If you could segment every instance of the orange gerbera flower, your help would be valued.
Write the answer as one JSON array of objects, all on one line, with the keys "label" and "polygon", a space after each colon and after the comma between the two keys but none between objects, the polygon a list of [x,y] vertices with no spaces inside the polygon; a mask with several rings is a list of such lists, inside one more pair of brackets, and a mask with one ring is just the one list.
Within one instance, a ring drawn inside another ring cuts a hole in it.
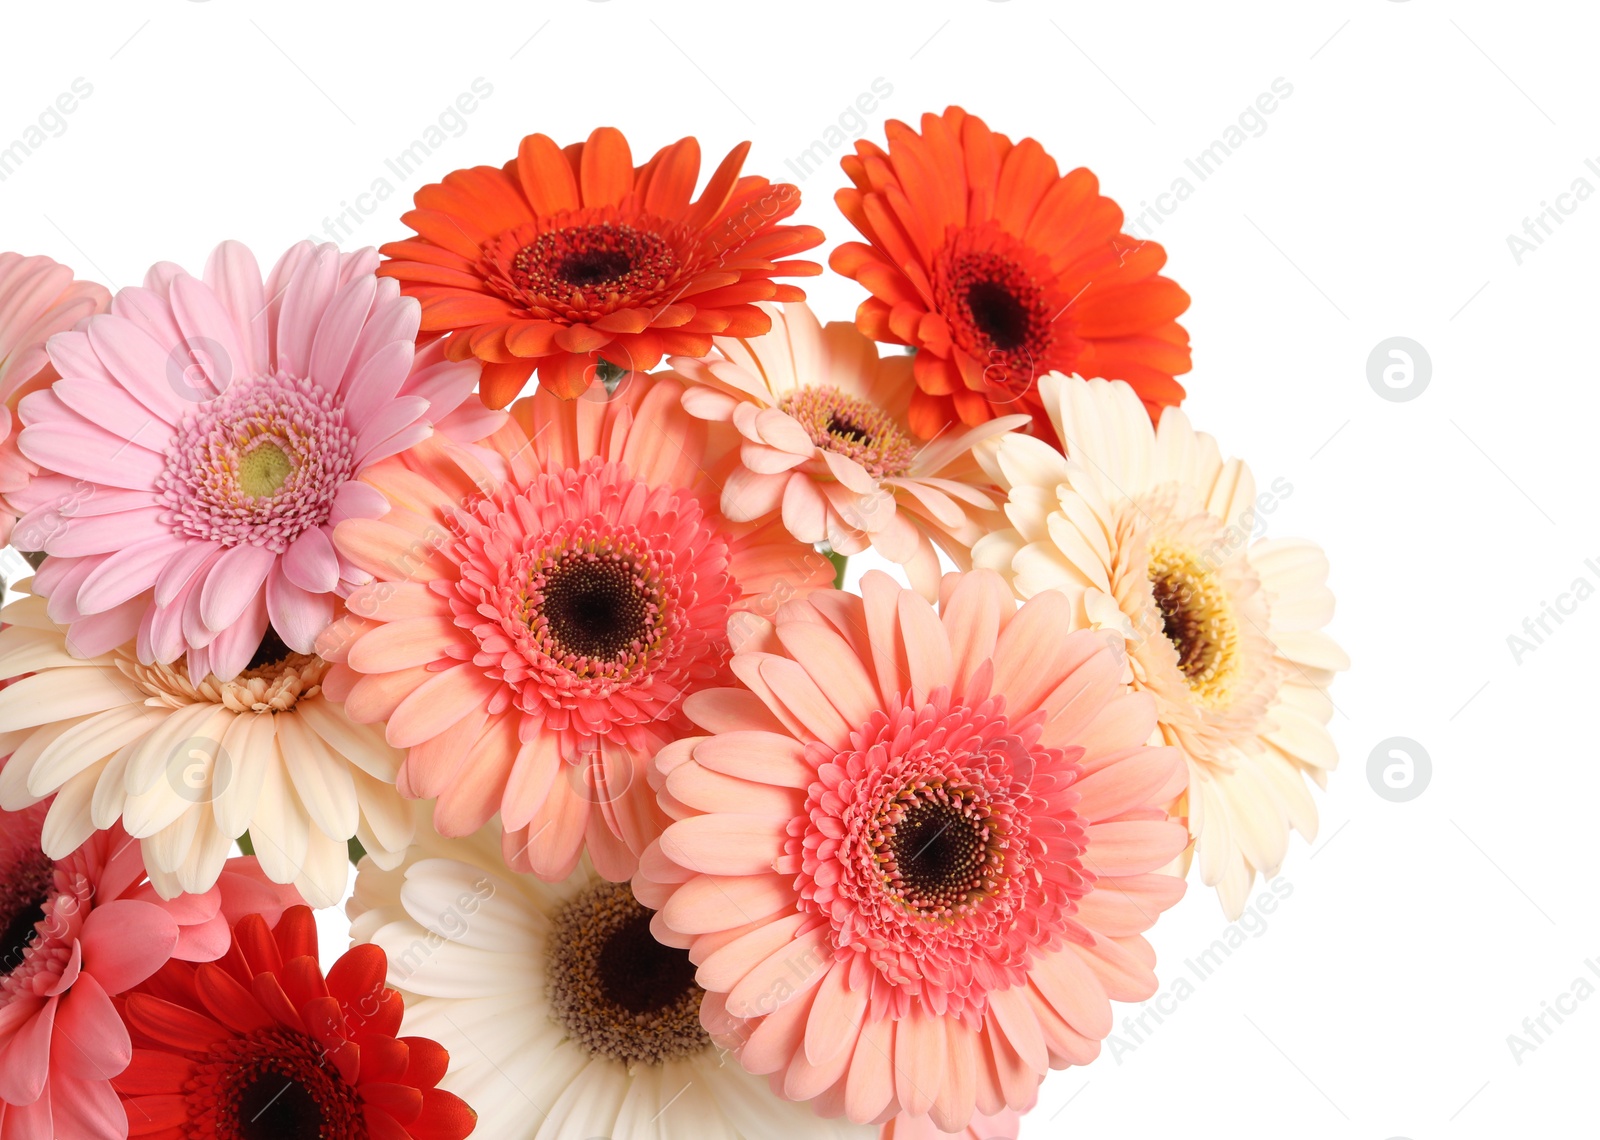
[{"label": "orange gerbera flower", "polygon": [[714,335],[745,337],[767,333],[771,321],[753,302],[804,300],[803,290],[773,278],[819,274],[820,264],[783,259],[820,244],[824,235],[814,227],[778,224],[800,205],[797,187],[739,173],[750,144],[740,144],[722,161],[697,201],[691,201],[700,170],[699,145],[691,136],[668,146],[636,169],[625,137],[615,128],[599,128],[584,142],[562,148],[542,133],[528,136],[504,169],[482,166],[456,171],[419,191],[403,221],[420,236],[382,247],[389,259],[380,270],[422,303],[422,332],[448,335],[449,358],[483,360],[482,396],[492,408],[508,405],[537,369],[541,386],[566,399],[586,391],[602,361],[624,370],[648,371],[666,354],[707,355]]},{"label": "orange gerbera flower", "polygon": [[1015,144],[957,106],[940,115],[924,114],[920,134],[899,120],[886,123],[888,151],[864,140],[841,163],[856,187],[838,191],[837,205],[870,243],[845,242],[829,258],[832,269],[857,280],[874,294],[857,309],[856,324],[875,340],[914,346],[917,392],[909,411],[915,432],[929,439],[957,420],[970,425],[1022,410],[1033,415],[1037,433],[1053,439],[1053,430],[1039,403],[1036,379],[1052,371],[1128,381],[1154,416],[1186,394],[1174,377],[1192,367],[1187,332],[1174,320],[1189,306],[1189,297],[1175,282],[1156,274],[1167,258],[1162,246],[1122,234],[1123,213],[1113,201],[1099,194],[1097,177],[1083,167],[1061,176],[1054,160],[1030,137]]}]

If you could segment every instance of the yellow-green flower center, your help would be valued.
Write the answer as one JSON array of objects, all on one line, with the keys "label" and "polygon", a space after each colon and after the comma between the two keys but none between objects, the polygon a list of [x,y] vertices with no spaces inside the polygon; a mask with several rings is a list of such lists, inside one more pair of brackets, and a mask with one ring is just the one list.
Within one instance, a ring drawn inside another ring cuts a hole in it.
[{"label": "yellow-green flower center", "polygon": [[292,462],[282,448],[270,441],[262,441],[239,460],[239,485],[245,494],[255,498],[269,497],[277,493],[293,470]]}]

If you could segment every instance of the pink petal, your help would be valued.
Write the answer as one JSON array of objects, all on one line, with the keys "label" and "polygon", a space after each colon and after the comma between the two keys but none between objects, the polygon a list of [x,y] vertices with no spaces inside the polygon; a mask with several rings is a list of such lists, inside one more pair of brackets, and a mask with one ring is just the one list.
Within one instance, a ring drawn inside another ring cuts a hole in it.
[{"label": "pink petal", "polygon": [[172,915],[158,905],[133,899],[116,899],[97,906],[85,920],[79,938],[83,948],[85,967],[110,994],[120,994],[145,980],[169,959],[178,939],[178,926]]},{"label": "pink petal", "polygon": [[236,621],[259,594],[277,559],[276,555],[266,547],[245,543],[233,547],[224,552],[207,575],[202,591],[200,616],[208,630],[219,631]]},{"label": "pink petal", "polygon": [[[107,1080],[123,1071],[131,1060],[131,1042],[126,1027],[106,991],[95,975],[85,973],[59,1002],[55,1030],[54,1081],[61,1073],[86,1080]],[[139,904],[113,903],[114,906]]]},{"label": "pink petal", "polygon": [[282,568],[288,579],[301,589],[311,593],[326,593],[335,590],[339,581],[338,560],[328,533],[320,527],[313,527],[299,536],[284,555]]},{"label": "pink petal", "polygon": [[267,308],[259,266],[252,252],[238,241],[225,241],[216,248],[209,258],[204,271],[204,279],[230,317],[237,336],[241,355],[236,376],[264,375],[269,371],[270,356],[267,335]]}]

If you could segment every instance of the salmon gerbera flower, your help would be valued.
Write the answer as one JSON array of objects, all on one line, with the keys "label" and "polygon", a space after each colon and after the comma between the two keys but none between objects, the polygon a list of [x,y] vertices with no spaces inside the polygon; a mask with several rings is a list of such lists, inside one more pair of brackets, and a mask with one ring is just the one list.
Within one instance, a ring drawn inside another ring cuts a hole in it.
[{"label": "salmon gerbera flower", "polygon": [[488,441],[494,462],[445,441],[430,441],[369,472],[367,479],[395,508],[383,519],[355,520],[334,532],[340,553],[376,578],[349,599],[350,618],[325,633],[321,653],[335,662],[324,688],[359,723],[383,723],[389,744],[407,751],[398,779],[403,795],[438,799],[434,824],[448,837],[470,834],[499,812],[511,865],[553,880],[571,874],[585,845],[599,874],[616,882],[632,875],[638,854],[659,829],[659,812],[643,771],[652,755],[687,726],[680,708],[686,694],[726,680],[730,614],[776,607],[832,580],[832,563],[785,532],[779,520],[735,526],[718,511],[720,487],[708,472],[727,467],[736,432],[693,419],[681,406],[682,386],[675,379],[631,376],[611,399],[598,381],[585,398],[563,402],[545,389],[513,406],[511,422]]},{"label": "salmon gerbera flower", "polygon": [[482,393],[491,408],[508,405],[537,369],[540,385],[565,399],[583,393],[603,363],[618,369],[648,371],[666,354],[706,355],[714,335],[745,336],[766,332],[769,320],[752,302],[802,300],[803,291],[774,278],[819,274],[819,264],[787,259],[822,242],[815,227],[778,224],[797,209],[801,196],[795,186],[739,174],[750,144],[740,144],[722,161],[697,200],[692,198],[700,168],[700,147],[692,136],[671,144],[636,169],[625,137],[614,128],[598,128],[587,141],[562,148],[544,134],[529,135],[503,169],[481,166],[455,172],[419,191],[405,221],[419,236],[382,247],[391,260],[381,270],[423,303],[423,332],[447,335],[448,355],[459,361],[476,356],[485,363]]},{"label": "salmon gerbera flower", "polygon": [[317,931],[311,909],[300,906],[288,909],[274,925],[262,915],[248,915],[234,925],[227,953],[214,963],[170,965],[121,1002],[122,1015],[133,1044],[131,1064],[115,1079],[133,1135],[165,1140],[460,1140],[474,1131],[476,1115],[458,1096],[437,1087],[449,1067],[447,1051],[429,1038],[400,1035],[404,998],[385,984],[387,957],[376,945],[354,946],[324,973],[319,965]]},{"label": "salmon gerbera flower", "polygon": [[1061,176],[1054,160],[1030,137],[1015,143],[956,106],[941,115],[924,114],[921,134],[899,120],[886,123],[887,150],[863,139],[841,164],[855,186],[838,191],[835,200],[868,243],[846,242],[832,251],[830,266],[864,285],[873,294],[857,309],[857,324],[875,340],[915,347],[916,394],[909,413],[917,433],[929,439],[951,423],[977,424],[1018,410],[1033,415],[1035,430],[1048,439],[1051,427],[1037,396],[1036,379],[1053,370],[1128,381],[1153,415],[1185,396],[1174,376],[1191,368],[1188,333],[1174,320],[1188,308],[1190,298],[1175,282],[1156,274],[1167,259],[1162,246],[1121,233],[1123,213],[1113,200],[1100,195],[1096,176],[1082,167]]},{"label": "salmon gerbera flower", "polygon": [[1018,607],[1000,575],[987,571],[945,576],[940,611],[877,570],[862,579],[862,597],[828,589],[784,607],[775,623],[755,623],[731,664],[744,687],[691,694],[684,709],[702,732],[670,743],[656,758],[651,779],[672,822],[644,854],[633,886],[659,940],[687,948],[704,991],[704,1026],[786,1095],[859,1123],[926,1116],[943,1131],[961,1131],[974,1117],[1030,1107],[1045,1070],[1093,1060],[1113,1023],[1109,1000],[1142,1001],[1155,992],[1154,955],[1141,933],[1183,893],[1183,881],[1160,871],[1186,846],[1185,830],[1163,807],[1184,789],[1185,769],[1176,748],[1146,745],[1156,725],[1153,698],[1125,689],[1120,655],[1095,632],[1066,633],[1071,607],[1061,594],[1045,594]]}]

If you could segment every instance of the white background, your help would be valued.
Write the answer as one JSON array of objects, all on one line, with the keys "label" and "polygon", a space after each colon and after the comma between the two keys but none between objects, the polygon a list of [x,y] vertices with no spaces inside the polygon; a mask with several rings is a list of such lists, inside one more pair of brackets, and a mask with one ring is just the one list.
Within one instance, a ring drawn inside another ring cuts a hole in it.
[{"label": "white background", "polygon": [[[1506,1040],[1600,958],[1593,824],[1600,774],[1591,727],[1600,601],[1585,601],[1518,663],[1506,638],[1581,578],[1600,586],[1600,532],[1592,510],[1595,266],[1600,200],[1562,199],[1574,212],[1518,265],[1506,238],[1581,177],[1600,188],[1600,123],[1593,94],[1595,23],[1588,5],[1404,2],[1046,5],[1033,1],[905,4],[451,3],[6,3],[1,29],[0,148],[82,78],[94,91],[0,186],[0,247],[55,256],[114,286],[136,283],[151,262],[171,258],[197,271],[217,240],[243,238],[267,260],[344,209],[358,209],[351,247],[402,237],[397,219],[416,187],[458,166],[506,161],[527,132],[572,142],[602,123],[623,127],[640,158],[685,133],[700,137],[709,164],[742,138],[756,141],[747,169],[775,178],[879,77],[894,88],[866,132],[881,140],[881,122],[958,102],[1008,134],[1038,136],[1065,168],[1087,164],[1132,214],[1183,175],[1195,189],[1157,229],[1173,275],[1193,296],[1190,416],[1269,482],[1293,484],[1270,530],[1317,537],[1331,554],[1340,606],[1334,630],[1356,663],[1334,689],[1341,754],[1316,847],[1296,841],[1283,875],[1293,895],[1155,1031],[1086,1069],[1052,1074],[1023,1136],[1468,1137],[1595,1135],[1590,1096],[1600,1036],[1600,999],[1586,1001],[1518,1064]],[[1214,899],[1199,886],[1153,933],[1167,987],[1226,926]],[[1416,339],[1432,358],[1432,383],[1411,402],[1382,400],[1367,383],[1368,353],[1395,334]],[[1411,802],[1388,803],[1368,784],[1368,753],[1393,735],[1418,741],[1432,759],[1432,782]],[[1280,77],[1294,91],[1204,183],[1184,167]],[[481,77],[494,90],[411,178],[386,167]],[[802,220],[823,227],[831,244],[852,236],[830,201],[843,178],[832,162],[802,181]],[[824,314],[846,319],[862,295],[855,283],[825,278],[807,285]],[[385,202],[357,198],[384,177],[394,192]]]}]

